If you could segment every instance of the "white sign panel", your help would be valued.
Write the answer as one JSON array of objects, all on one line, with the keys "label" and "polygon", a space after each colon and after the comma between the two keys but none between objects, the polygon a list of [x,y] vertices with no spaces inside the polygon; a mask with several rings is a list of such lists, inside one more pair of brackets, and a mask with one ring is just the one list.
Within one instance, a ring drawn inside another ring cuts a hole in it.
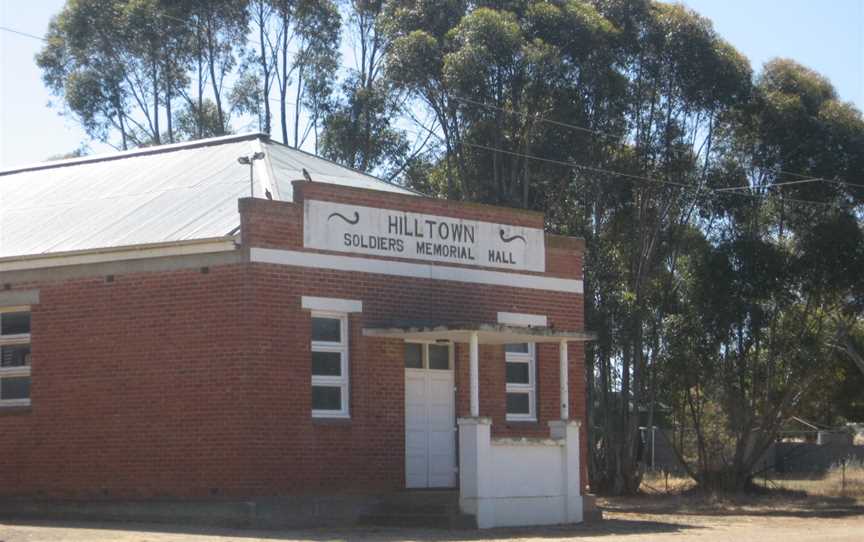
[{"label": "white sign panel", "polygon": [[500,224],[417,213],[312,200],[306,200],[304,211],[304,246],[308,248],[402,258],[540,272],[545,271],[545,252],[544,233],[542,229]]}]

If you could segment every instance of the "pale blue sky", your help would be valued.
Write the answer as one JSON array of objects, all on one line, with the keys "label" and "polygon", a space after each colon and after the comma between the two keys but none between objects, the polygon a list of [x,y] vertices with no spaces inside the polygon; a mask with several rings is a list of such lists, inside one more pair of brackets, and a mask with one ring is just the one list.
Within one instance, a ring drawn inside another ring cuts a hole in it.
[{"label": "pale blue sky", "polygon": [[[822,73],[832,81],[843,99],[854,102],[860,109],[864,108],[864,49],[861,30],[864,25],[864,0],[684,0],[685,4],[711,19],[719,33],[750,59],[755,71],[770,58],[780,56],[792,58]],[[51,97],[43,85],[33,58],[42,45],[41,41],[0,30],[0,169],[43,160],[47,157],[72,151],[87,138],[72,120],[59,116],[56,110],[47,106]],[[0,0],[0,26],[38,35],[44,34],[50,18],[63,4],[63,0]],[[93,152],[111,150],[103,144],[89,143]]]}]

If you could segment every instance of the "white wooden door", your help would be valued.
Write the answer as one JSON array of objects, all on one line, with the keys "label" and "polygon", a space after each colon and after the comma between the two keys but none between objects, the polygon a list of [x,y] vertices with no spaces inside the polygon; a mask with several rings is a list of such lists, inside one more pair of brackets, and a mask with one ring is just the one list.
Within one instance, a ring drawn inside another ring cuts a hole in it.
[{"label": "white wooden door", "polygon": [[[455,487],[456,473],[456,447],[454,378],[452,354],[449,345],[421,345],[423,356],[422,368],[405,368],[406,481],[407,488]],[[446,356],[446,369],[441,362],[429,364],[429,350],[432,349],[432,358]],[[434,351],[445,347],[446,351]]]}]

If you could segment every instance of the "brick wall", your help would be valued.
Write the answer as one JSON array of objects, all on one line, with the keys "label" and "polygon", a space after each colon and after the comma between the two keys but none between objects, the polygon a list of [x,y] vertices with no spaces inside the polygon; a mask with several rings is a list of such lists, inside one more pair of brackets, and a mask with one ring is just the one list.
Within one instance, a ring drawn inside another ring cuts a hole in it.
[{"label": "brick wall", "polygon": [[242,405],[249,376],[242,366],[248,343],[242,323],[244,269],[235,266],[210,269],[206,275],[197,270],[115,276],[110,283],[103,277],[62,282],[22,285],[40,289],[40,303],[32,307],[32,369],[31,410],[0,411],[0,492],[72,496],[157,496],[163,494],[209,494],[210,489],[244,484],[245,443],[250,435]]},{"label": "brick wall", "polygon": [[[402,340],[362,337],[362,329],[402,319],[495,322],[499,311],[545,314],[558,329],[582,330],[582,295],[247,262],[241,264],[167,272],[144,272],[64,281],[9,285],[13,288],[39,288],[41,302],[32,309],[32,408],[0,413],[0,495],[34,494],[67,497],[195,497],[386,491],[404,486],[404,381]],[[363,313],[350,315],[350,420],[313,420],[310,415],[310,314],[299,307],[302,295],[363,300]],[[504,418],[504,378],[503,347],[481,346],[480,412],[492,417],[496,435],[548,435],[547,421],[558,417],[558,353],[555,344],[538,347],[538,424],[508,424]],[[542,227],[542,215],[308,183],[294,187],[297,200],[311,197],[537,227]],[[302,204],[241,199],[242,251],[254,246],[302,250]],[[581,242],[549,236],[546,275],[581,279]],[[581,343],[570,343],[570,416],[584,419],[584,351]],[[467,345],[456,346],[457,416],[469,414]]]}]

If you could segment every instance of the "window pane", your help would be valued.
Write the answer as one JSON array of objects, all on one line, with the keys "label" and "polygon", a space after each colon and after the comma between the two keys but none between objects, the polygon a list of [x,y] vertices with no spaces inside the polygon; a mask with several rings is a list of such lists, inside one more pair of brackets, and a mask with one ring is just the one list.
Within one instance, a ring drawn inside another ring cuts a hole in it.
[{"label": "window pane", "polygon": [[30,344],[24,345],[8,345],[0,347],[0,367],[15,367],[30,366]]},{"label": "window pane", "polygon": [[423,368],[422,353],[423,345],[415,343],[405,343],[405,367],[407,368],[418,369]]},{"label": "window pane", "polygon": [[319,376],[341,376],[341,354],[338,352],[326,352],[312,351],[312,375]]},{"label": "window pane", "polygon": [[518,343],[514,344],[509,344],[505,345],[505,351],[512,353],[520,353],[525,354],[529,353],[529,347],[528,343]]},{"label": "window pane", "polygon": [[30,333],[30,312],[12,312],[10,313],[0,313],[0,333],[4,335],[25,334]]},{"label": "window pane", "polygon": [[337,411],[341,410],[341,388],[330,386],[312,386],[312,410],[332,410]]},{"label": "window pane", "polygon": [[506,410],[507,414],[511,414],[530,415],[530,397],[528,393],[506,393]]},{"label": "window pane", "polygon": [[429,344],[429,368],[439,370],[449,370],[449,345],[439,345]]},{"label": "window pane", "polygon": [[312,341],[341,342],[341,320],[333,318],[326,318],[312,317]]},{"label": "window pane", "polygon": [[30,396],[30,376],[24,377],[5,377],[0,380],[0,399],[6,400],[15,399],[28,399]]},{"label": "window pane", "polygon": [[530,365],[526,362],[506,362],[506,382],[512,384],[530,384]]}]

